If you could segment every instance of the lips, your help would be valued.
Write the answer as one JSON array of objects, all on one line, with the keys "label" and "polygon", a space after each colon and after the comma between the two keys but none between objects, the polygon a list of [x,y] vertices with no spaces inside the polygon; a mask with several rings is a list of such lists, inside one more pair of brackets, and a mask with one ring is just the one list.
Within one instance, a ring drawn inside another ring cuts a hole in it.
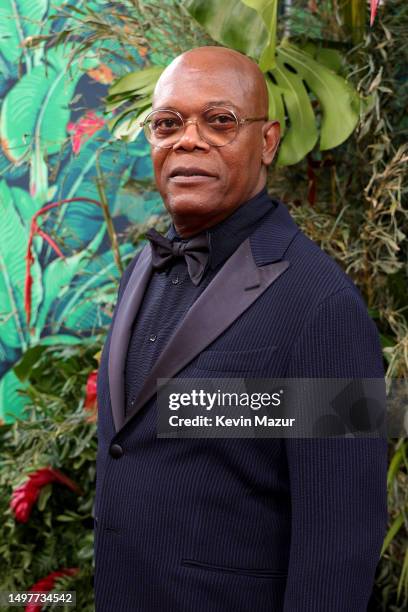
[{"label": "lips", "polygon": [[197,167],[184,167],[180,166],[173,169],[170,174],[170,178],[182,177],[204,176],[209,177],[216,177],[211,172],[203,168]]}]

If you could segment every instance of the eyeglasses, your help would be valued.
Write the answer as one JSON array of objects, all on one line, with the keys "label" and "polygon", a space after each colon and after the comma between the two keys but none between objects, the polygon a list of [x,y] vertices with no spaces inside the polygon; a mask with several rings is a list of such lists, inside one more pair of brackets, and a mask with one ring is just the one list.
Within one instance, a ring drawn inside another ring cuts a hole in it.
[{"label": "eyeglasses", "polygon": [[247,123],[258,121],[267,121],[268,117],[256,117],[238,118],[233,110],[222,107],[210,107],[200,114],[197,120],[185,120],[179,112],[165,109],[153,110],[139,125],[143,127],[146,138],[153,146],[161,148],[170,148],[176,144],[184,134],[186,126],[190,123],[196,124],[201,138],[210,145],[220,147],[230,144],[237,136],[240,128]]}]

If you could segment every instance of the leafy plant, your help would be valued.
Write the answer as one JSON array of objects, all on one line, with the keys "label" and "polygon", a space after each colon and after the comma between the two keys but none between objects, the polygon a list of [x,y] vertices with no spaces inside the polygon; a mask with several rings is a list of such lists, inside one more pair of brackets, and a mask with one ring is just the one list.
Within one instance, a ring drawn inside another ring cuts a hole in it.
[{"label": "leafy plant", "polygon": [[[28,401],[23,418],[0,428],[0,477],[1,499],[0,590],[27,590],[39,580],[62,567],[79,568],[79,573],[58,582],[60,588],[77,591],[77,607],[86,612],[93,611],[92,577],[93,573],[93,502],[95,483],[96,439],[96,425],[85,405],[85,386],[87,378],[97,365],[96,356],[101,346],[101,338],[72,347],[61,344],[48,347],[38,347],[28,350],[16,370],[25,381]],[[46,465],[58,471],[59,478],[42,487],[28,515],[24,517],[17,513],[16,498],[18,486],[22,496],[25,483],[38,470],[43,471]],[[61,476],[74,486],[68,487],[57,483]]]},{"label": "leafy plant", "polygon": [[[360,97],[354,88],[339,74],[342,62],[340,54],[332,49],[329,53],[310,43],[302,48],[285,39],[276,47],[277,14],[278,0],[229,0],[221,3],[217,0],[185,0],[184,5],[189,12],[212,37],[217,42],[240,51],[257,60],[264,73],[269,93],[269,118],[279,120],[282,138],[277,160],[278,165],[292,165],[299,161],[314,148],[320,136],[320,150],[335,148],[350,136],[369,101]],[[125,110],[111,120],[109,125],[118,139],[134,140],[140,132],[140,123],[151,109],[151,97],[156,82],[163,68],[154,66],[125,76],[114,84],[109,91],[107,110],[112,111],[127,103]],[[318,128],[314,105],[319,109]]]},{"label": "leafy plant", "polygon": [[[73,58],[73,40],[57,46],[47,44],[55,33],[69,27],[83,0],[69,4],[58,0],[52,3],[41,0],[28,2],[6,0],[0,8],[0,67],[7,81],[0,80],[1,109],[0,116],[0,212],[2,220],[0,233],[0,416],[8,422],[11,413],[21,416],[24,400],[19,391],[25,386],[18,381],[12,368],[29,347],[57,342],[75,343],[80,338],[97,333],[110,320],[111,304],[122,265],[121,258],[129,257],[133,250],[131,245],[118,245],[114,223],[124,225],[128,215],[145,220],[150,213],[146,207],[131,208],[137,197],[123,189],[127,182],[135,178],[148,178],[152,173],[147,147],[113,141],[97,106],[91,117],[81,106],[91,84],[110,83],[113,77],[98,55],[88,51],[82,58]],[[31,309],[28,326],[24,298],[26,255],[32,219],[47,202],[74,198],[81,200],[69,207],[62,207],[44,217],[42,227],[49,240],[39,233],[32,240],[31,285]],[[56,243],[65,255],[62,260],[50,246]],[[87,198],[102,201],[100,208],[83,201]],[[159,198],[153,193],[150,204],[157,208]],[[90,2],[89,7],[101,5]],[[61,15],[67,7],[68,15]]]}]

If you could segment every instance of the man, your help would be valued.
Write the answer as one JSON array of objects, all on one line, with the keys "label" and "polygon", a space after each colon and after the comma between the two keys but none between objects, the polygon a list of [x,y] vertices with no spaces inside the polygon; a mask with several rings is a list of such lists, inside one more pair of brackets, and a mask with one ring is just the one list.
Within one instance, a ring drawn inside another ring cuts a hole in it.
[{"label": "man", "polygon": [[180,55],[163,73],[154,92],[153,112],[144,125],[150,143],[157,186],[173,222],[165,238],[150,230],[146,246],[138,253],[122,277],[113,321],[103,352],[98,380],[98,447],[95,515],[95,592],[97,612],[255,612],[364,612],[367,608],[386,525],[386,442],[382,439],[282,439],[169,439],[157,437],[157,379],[204,377],[353,377],[382,378],[384,373],[378,334],[358,290],[342,269],[300,230],[281,201],[270,199],[265,188],[267,170],[279,144],[279,123],[267,120],[268,98],[263,76],[254,62],[237,52],[217,47],[202,47]]}]

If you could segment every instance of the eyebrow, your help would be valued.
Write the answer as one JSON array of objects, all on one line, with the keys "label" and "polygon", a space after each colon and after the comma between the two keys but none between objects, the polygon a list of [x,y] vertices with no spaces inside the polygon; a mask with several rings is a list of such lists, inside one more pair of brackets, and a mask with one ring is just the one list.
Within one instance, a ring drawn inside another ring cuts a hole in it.
[{"label": "eyebrow", "polygon": [[[229,100],[212,100],[204,104],[202,108],[207,108],[211,106],[231,106],[237,110],[239,111],[240,110],[238,106],[236,104]],[[170,105],[166,106],[167,105],[162,105],[157,108],[172,110],[174,111],[181,112],[175,107]],[[153,110],[158,110],[155,108],[153,108]]]}]

